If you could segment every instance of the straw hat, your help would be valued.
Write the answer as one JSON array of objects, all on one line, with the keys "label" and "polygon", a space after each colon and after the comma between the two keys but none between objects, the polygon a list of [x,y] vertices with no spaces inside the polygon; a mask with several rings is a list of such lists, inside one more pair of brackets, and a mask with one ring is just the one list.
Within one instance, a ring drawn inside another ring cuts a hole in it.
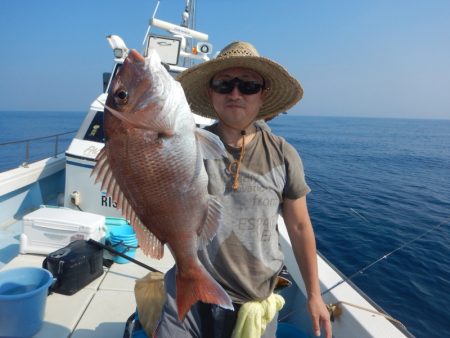
[{"label": "straw hat", "polygon": [[289,109],[301,99],[303,95],[303,90],[299,82],[289,74],[287,70],[277,63],[267,58],[260,56],[257,50],[250,43],[244,42],[232,42],[223,49],[216,58],[192,67],[181,73],[177,79],[181,83],[191,108],[196,114],[215,119],[217,116],[208,95],[209,82],[214,75],[223,70],[234,67],[241,67],[253,70],[260,74],[265,79],[265,87],[269,90],[257,118],[260,119],[273,117]]}]

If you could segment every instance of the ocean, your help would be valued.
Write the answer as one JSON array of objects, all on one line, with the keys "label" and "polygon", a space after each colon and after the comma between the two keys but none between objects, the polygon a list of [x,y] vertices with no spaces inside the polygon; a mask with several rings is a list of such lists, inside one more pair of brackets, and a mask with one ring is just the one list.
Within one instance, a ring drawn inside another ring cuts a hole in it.
[{"label": "ocean", "polygon": [[[43,139],[38,139],[51,135],[66,133],[69,134],[58,137],[58,148],[56,153],[65,151],[66,150],[84,118],[87,113],[75,112],[47,112],[43,111],[27,112],[23,111],[15,112],[0,111],[0,172],[17,167],[26,162],[32,162],[55,155],[55,141],[56,137],[51,137]],[[30,143],[28,152],[29,156],[27,159],[27,144],[21,140],[38,138]]]},{"label": "ocean", "polygon": [[[273,132],[286,138],[299,152],[305,169],[306,179],[312,190],[308,197],[308,205],[316,234],[318,250],[353,282],[393,317],[400,321],[417,337],[450,337],[450,313],[447,308],[450,298],[450,120],[393,119],[297,116],[282,115],[269,122]],[[26,112],[0,112],[0,143],[77,130],[86,113]],[[0,172],[24,163],[25,144],[0,146]],[[47,139],[31,145],[32,160],[53,155],[53,140]],[[59,143],[60,150],[66,149],[73,134],[61,139]]]}]

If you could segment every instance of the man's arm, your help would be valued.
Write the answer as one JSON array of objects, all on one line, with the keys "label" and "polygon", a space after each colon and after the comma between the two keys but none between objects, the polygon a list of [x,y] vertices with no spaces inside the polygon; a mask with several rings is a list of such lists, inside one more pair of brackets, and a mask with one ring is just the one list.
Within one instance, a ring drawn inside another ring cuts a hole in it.
[{"label": "man's arm", "polygon": [[309,215],[306,202],[306,196],[295,200],[285,199],[283,205],[283,216],[292,246],[294,254],[307,290],[308,304],[308,309],[312,319],[314,331],[316,336],[320,336],[320,327],[322,326],[326,334],[326,338],[332,338],[332,332],[329,314],[321,296],[318,275],[316,248],[315,236]]}]

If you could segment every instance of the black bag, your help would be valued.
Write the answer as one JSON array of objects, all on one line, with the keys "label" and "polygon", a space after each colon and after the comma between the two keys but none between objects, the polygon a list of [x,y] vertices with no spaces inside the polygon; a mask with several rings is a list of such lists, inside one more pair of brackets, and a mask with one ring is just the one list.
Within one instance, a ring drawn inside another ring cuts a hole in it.
[{"label": "black bag", "polygon": [[103,274],[103,248],[91,244],[84,240],[76,240],[65,247],[49,254],[43,262],[43,268],[51,272],[57,281],[50,287],[50,291],[66,295],[71,295],[75,293]]}]

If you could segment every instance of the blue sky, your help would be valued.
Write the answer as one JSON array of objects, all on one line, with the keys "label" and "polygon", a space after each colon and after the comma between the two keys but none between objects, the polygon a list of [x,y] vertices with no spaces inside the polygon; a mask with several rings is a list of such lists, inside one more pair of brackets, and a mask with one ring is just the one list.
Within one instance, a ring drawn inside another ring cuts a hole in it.
[{"label": "blue sky", "polygon": [[[253,43],[261,54],[280,62],[302,83],[305,91],[304,99],[289,113],[308,115],[428,118],[450,118],[450,0],[341,0],[278,0],[197,0],[197,30],[208,33],[216,51],[233,40],[245,40]],[[76,1],[46,0],[1,0],[0,23],[2,50],[0,57],[0,110],[86,111],[102,88],[102,72],[110,71],[112,64],[112,53],[105,37],[110,34],[120,35],[130,48],[141,50],[141,44],[156,2],[155,0],[80,0]],[[184,0],[161,0],[157,18],[179,24],[184,6]]]}]

